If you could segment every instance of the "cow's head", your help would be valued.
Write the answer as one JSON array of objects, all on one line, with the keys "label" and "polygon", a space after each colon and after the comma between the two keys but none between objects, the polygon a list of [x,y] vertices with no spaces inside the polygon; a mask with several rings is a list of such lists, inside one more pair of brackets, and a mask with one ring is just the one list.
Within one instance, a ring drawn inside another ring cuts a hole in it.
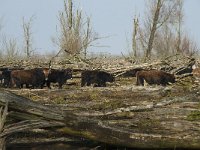
[{"label": "cow's head", "polygon": [[43,72],[45,77],[45,81],[47,81],[50,73],[51,73],[51,68],[43,68]]}]

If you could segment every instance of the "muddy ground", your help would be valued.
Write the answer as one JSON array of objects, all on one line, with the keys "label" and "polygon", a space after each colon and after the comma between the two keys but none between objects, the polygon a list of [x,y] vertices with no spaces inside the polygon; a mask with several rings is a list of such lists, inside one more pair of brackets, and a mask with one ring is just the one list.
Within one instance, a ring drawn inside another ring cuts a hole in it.
[{"label": "muddy ground", "polygon": [[[198,82],[192,77],[187,77],[172,84],[165,87],[161,86],[135,86],[136,78],[132,77],[133,78],[117,78],[115,83],[107,83],[107,87],[80,87],[80,79],[69,80],[66,85],[63,86],[63,89],[59,89],[55,83],[50,90],[46,87],[43,89],[7,89],[13,92],[26,97],[34,101],[36,101],[45,105],[51,105],[67,111],[72,111],[77,114],[81,114],[86,116],[97,117],[115,127],[120,127],[133,132],[142,134],[144,136],[160,136],[174,140],[188,138],[188,142],[182,143],[184,149],[189,147],[187,145],[192,148],[200,148],[196,143],[200,138],[200,90]],[[176,148],[176,145],[168,146]],[[192,139],[195,142],[191,142]]]}]

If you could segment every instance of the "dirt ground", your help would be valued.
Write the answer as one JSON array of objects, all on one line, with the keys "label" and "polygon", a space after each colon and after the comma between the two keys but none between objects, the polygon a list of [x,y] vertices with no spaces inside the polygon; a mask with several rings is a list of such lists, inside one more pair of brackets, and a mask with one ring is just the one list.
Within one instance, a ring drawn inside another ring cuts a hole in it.
[{"label": "dirt ground", "polygon": [[[61,108],[66,111],[73,111],[78,114],[95,117],[101,117],[101,120],[113,126],[125,128],[128,131],[142,134],[145,136],[162,136],[166,138],[169,137],[173,140],[178,138],[182,139],[186,138],[194,140],[194,143],[200,139],[200,122],[199,124],[200,116],[200,90],[199,85],[193,77],[187,77],[175,83],[165,87],[161,86],[135,86],[136,78],[117,78],[115,83],[107,83],[107,87],[80,87],[80,79],[75,79],[68,81],[66,85],[63,86],[63,89],[58,89],[57,85],[53,85],[51,90],[46,87],[43,89],[8,89],[11,91],[43,104]],[[182,143],[185,148],[190,141],[189,139],[188,143]],[[195,148],[195,144],[191,146]]]}]

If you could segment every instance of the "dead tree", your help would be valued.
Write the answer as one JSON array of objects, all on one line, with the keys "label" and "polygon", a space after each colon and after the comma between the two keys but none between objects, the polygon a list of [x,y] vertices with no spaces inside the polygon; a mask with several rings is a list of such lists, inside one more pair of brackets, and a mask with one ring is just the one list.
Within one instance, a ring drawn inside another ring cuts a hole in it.
[{"label": "dead tree", "polygon": [[154,16],[151,28],[150,35],[148,42],[148,46],[146,52],[146,58],[150,58],[151,56],[151,50],[152,52],[154,38],[157,28],[158,21],[161,7],[162,7],[162,0],[158,0],[157,2]]},{"label": "dead tree", "polygon": [[32,38],[31,40],[32,36],[31,29],[31,24],[33,20],[33,15],[28,22],[25,22],[24,17],[23,20],[23,26],[22,24],[24,35],[25,48],[25,52],[26,56],[28,58],[30,58],[31,55],[33,51],[32,48],[32,40],[31,42]]}]

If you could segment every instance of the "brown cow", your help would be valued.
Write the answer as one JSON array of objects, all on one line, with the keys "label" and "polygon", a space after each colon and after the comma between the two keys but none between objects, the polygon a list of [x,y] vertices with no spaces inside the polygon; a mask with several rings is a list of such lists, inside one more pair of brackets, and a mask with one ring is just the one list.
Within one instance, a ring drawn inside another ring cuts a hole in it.
[{"label": "brown cow", "polygon": [[11,72],[14,70],[24,70],[24,68],[3,68],[2,71],[3,85],[3,87],[7,87],[5,88],[10,87],[11,87]]},{"label": "brown cow", "polygon": [[24,83],[28,89],[29,85],[32,85],[32,88],[39,87],[43,88],[44,83],[45,79],[45,76],[42,69],[38,68],[34,68],[36,69],[24,70],[15,70],[11,71],[11,75],[10,75],[11,77],[12,87],[15,83],[18,88],[23,88]]},{"label": "brown cow", "polygon": [[71,79],[72,77],[72,69],[68,68],[66,69],[59,70],[55,69],[51,69],[49,70],[48,79],[46,81],[47,86],[50,90],[51,89],[50,84],[51,82],[56,83],[58,83],[59,89],[62,89],[62,86],[65,82],[66,84],[67,79]]},{"label": "brown cow", "polygon": [[151,85],[154,84],[166,86],[169,82],[171,83],[175,83],[175,76],[172,74],[170,74],[166,72],[158,70],[151,70],[147,71],[138,71],[136,75],[137,79],[136,85],[143,85],[144,87],[144,80],[149,84]]}]

